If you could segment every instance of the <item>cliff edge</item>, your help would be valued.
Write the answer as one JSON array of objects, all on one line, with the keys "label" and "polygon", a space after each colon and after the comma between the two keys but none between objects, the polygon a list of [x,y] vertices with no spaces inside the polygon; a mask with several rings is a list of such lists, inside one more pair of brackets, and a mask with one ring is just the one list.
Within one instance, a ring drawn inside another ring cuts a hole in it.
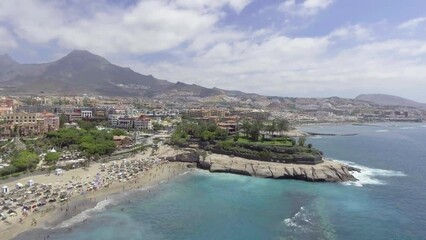
[{"label": "cliff edge", "polygon": [[331,160],[324,160],[324,162],[315,165],[295,164],[291,164],[250,160],[248,159],[218,154],[210,154],[204,157],[200,156],[198,153],[192,152],[190,153],[184,153],[166,159],[170,161],[189,162],[196,162],[198,167],[213,172],[224,172],[257,177],[279,179],[292,179],[316,182],[334,182],[357,181],[351,172],[360,170]]}]

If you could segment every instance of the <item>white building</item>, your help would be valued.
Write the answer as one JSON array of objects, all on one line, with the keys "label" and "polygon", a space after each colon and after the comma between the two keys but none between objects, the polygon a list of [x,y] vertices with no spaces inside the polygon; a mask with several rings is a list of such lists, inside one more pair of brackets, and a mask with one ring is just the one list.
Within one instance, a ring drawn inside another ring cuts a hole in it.
[{"label": "white building", "polygon": [[140,129],[148,130],[152,130],[153,128],[153,127],[151,119],[143,116],[139,117],[140,118],[135,119],[134,123],[135,129],[142,130]]},{"label": "white building", "polygon": [[116,126],[118,123],[118,119],[121,118],[125,117],[125,115],[115,114],[111,114],[109,115],[108,116],[108,121],[111,126]]},{"label": "white building", "polygon": [[93,112],[89,110],[83,110],[85,111],[81,111],[81,117],[84,118],[92,118],[93,114]]}]

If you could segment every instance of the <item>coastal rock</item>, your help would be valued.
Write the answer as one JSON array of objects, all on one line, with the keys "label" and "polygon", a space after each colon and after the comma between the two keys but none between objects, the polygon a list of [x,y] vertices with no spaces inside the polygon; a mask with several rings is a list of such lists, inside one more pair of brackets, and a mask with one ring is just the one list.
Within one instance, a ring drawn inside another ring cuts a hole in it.
[{"label": "coastal rock", "polygon": [[272,172],[270,170],[267,166],[262,166],[258,165],[256,169],[256,175],[254,176],[265,178],[272,178],[273,176]]},{"label": "coastal rock", "polygon": [[194,152],[187,152],[189,153],[184,153],[176,155],[175,157],[175,161],[182,162],[199,162],[200,160],[200,155],[198,153]]},{"label": "coastal rock", "polygon": [[253,176],[252,173],[245,168],[238,168],[232,167],[234,168],[230,168],[229,171],[231,173],[237,174],[240,175]]},{"label": "coastal rock", "polygon": [[210,169],[208,169],[212,172],[229,172],[229,168],[223,165],[214,163],[210,166]]},{"label": "coastal rock", "polygon": [[211,154],[204,158],[199,157],[197,158],[195,154],[183,154],[175,158],[176,161],[190,162],[197,161],[197,167],[212,172],[224,172],[242,175],[252,176],[265,178],[284,179],[294,179],[315,182],[332,182],[355,181],[357,180],[351,173],[351,171],[359,171],[359,169],[353,169],[350,167],[334,161],[326,160],[322,163],[314,165],[306,164],[291,164],[251,160],[238,157],[231,157],[226,155],[216,154]]},{"label": "coastal rock", "polygon": [[201,158],[198,163],[198,167],[202,169],[209,170],[212,164],[211,163],[209,158],[204,158],[206,159]]}]

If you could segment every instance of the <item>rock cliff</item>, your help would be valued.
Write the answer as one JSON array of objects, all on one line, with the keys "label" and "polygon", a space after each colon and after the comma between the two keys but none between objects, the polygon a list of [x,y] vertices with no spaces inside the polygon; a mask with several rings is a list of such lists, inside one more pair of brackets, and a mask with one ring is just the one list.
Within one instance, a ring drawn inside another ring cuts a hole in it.
[{"label": "rock cliff", "polygon": [[252,160],[224,155],[218,154],[210,154],[204,158],[193,152],[185,154],[180,154],[167,160],[171,161],[192,162],[197,162],[197,166],[202,169],[208,170],[211,172],[224,172],[257,177],[279,179],[293,179],[316,182],[333,182],[356,181],[358,180],[350,173],[354,171],[359,171],[359,169],[353,168],[331,160],[324,160],[324,162],[315,165],[293,164],[278,163]]}]

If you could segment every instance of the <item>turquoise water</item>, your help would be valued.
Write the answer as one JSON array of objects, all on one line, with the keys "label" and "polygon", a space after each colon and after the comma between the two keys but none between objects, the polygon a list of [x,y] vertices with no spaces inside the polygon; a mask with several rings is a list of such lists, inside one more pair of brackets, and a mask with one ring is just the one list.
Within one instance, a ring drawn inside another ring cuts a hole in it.
[{"label": "turquoise water", "polygon": [[[396,125],[387,123],[375,126],[342,126],[310,127],[310,131],[330,133],[356,133],[360,135],[348,137],[321,137],[308,139],[314,146],[324,151],[325,156],[345,161],[362,168],[364,172],[356,176],[361,180],[355,184],[312,183],[290,180],[272,180],[226,174],[213,174],[201,171],[180,176],[177,180],[158,186],[147,191],[139,191],[120,196],[110,202],[103,202],[108,206],[87,212],[65,223],[70,228],[58,228],[49,233],[51,239],[213,239],[426,239],[426,127],[419,124],[402,124]],[[79,221],[88,216],[87,221],[71,225],[71,222]],[[20,239],[27,239],[24,234]]]}]

